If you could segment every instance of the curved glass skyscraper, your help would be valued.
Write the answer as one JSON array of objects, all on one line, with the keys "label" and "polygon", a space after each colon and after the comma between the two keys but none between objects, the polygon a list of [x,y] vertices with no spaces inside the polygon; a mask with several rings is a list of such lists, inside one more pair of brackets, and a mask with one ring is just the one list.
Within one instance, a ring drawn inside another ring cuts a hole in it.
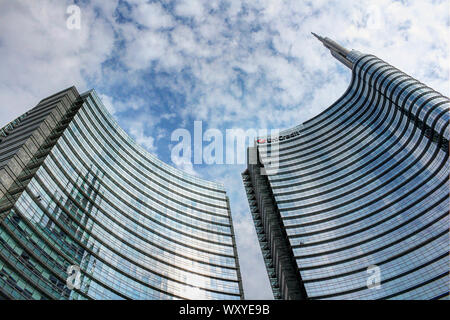
[{"label": "curved glass skyscraper", "polygon": [[257,140],[255,148],[249,150],[249,159],[256,158],[243,175],[251,210],[275,296],[282,299],[433,299],[448,298],[450,282],[449,237],[449,99],[374,56],[344,49],[330,39],[317,36],[338,60],[352,69],[353,76],[349,88],[337,102],[316,117],[275,137],[267,137]]},{"label": "curved glass skyscraper", "polygon": [[0,298],[23,299],[239,299],[243,297],[236,247],[228,200],[223,186],[191,176],[164,163],[135,143],[117,124],[102,104],[93,90],[81,95],[73,87],[43,100],[33,109],[0,131]]}]

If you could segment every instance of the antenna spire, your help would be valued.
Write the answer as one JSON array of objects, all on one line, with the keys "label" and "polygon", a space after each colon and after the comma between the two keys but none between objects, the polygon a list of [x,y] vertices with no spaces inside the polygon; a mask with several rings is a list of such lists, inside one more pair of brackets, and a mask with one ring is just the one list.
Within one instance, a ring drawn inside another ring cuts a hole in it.
[{"label": "antenna spire", "polygon": [[330,50],[332,56],[349,68],[351,69],[353,68],[353,64],[347,57],[347,55],[351,52],[334,41],[326,37],[325,38],[320,36],[313,32],[312,31],[312,35],[314,35],[318,40],[322,42],[325,47]]}]

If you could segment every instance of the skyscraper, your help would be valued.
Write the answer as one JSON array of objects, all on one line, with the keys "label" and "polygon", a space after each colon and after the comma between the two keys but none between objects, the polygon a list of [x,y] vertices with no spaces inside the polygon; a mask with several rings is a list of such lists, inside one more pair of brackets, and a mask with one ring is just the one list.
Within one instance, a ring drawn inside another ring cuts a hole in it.
[{"label": "skyscraper", "polygon": [[243,297],[239,266],[228,198],[222,185],[191,176],[164,163],[135,143],[118,125],[102,104],[94,90],[80,95],[74,86],[42,100],[36,107],[12,122],[0,131],[0,298],[19,299],[239,299]]},{"label": "skyscraper", "polygon": [[376,57],[372,55],[347,50],[332,40],[315,35],[335,58],[352,70],[352,79],[349,87],[340,99],[316,117],[275,137],[261,137],[249,151],[249,164],[243,178],[251,211],[275,297],[279,299],[433,299],[448,298],[450,282],[449,237],[449,99]]}]

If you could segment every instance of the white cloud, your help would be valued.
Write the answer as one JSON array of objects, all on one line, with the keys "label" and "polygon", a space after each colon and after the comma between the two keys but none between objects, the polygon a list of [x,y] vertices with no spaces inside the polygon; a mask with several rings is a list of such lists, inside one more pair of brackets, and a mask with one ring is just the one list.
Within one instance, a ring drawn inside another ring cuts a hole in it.
[{"label": "white cloud", "polygon": [[156,61],[163,58],[168,50],[169,42],[167,35],[156,31],[144,30],[146,31],[136,32],[134,39],[127,43],[126,54],[123,58],[123,62],[130,68],[133,70],[138,70],[147,69],[153,61]]},{"label": "white cloud", "polygon": [[[110,113],[114,115],[118,113],[122,113],[126,111],[132,111],[130,110],[137,111],[142,110],[147,104],[147,102],[141,98],[133,96],[126,100],[118,100],[108,95],[98,91],[99,96],[106,108]],[[148,114],[143,118],[139,118],[142,123],[144,119],[148,121],[149,119]],[[169,117],[169,115],[164,115],[165,118]],[[158,120],[156,119],[152,119],[153,122]]]},{"label": "white cloud", "polygon": [[103,103],[103,104],[108,111],[109,112],[113,115],[116,113],[117,109],[114,107],[113,98],[107,95],[103,94],[99,94],[99,97]]},{"label": "white cloud", "polygon": [[[242,210],[238,211],[234,208],[233,214],[234,218],[233,222],[236,235],[241,272],[245,277],[243,280],[243,284],[247,299],[260,299],[269,300],[274,298],[270,288],[268,280],[267,272],[265,268],[260,248],[258,243],[254,225],[244,206]],[[243,200],[242,205],[247,205]]]},{"label": "white cloud", "polygon": [[204,8],[205,2],[201,0],[178,0],[175,7],[175,13],[180,16],[199,19],[204,17]]},{"label": "white cloud", "polygon": [[0,94],[4,103],[0,108],[0,126],[37,104],[42,98],[75,84],[81,90],[86,90],[87,78],[94,79],[101,77],[101,63],[106,59],[113,49],[113,35],[109,21],[95,17],[94,12],[90,10],[81,10],[81,30],[69,30],[66,26],[66,4],[62,1],[41,1],[37,2],[23,1],[1,1],[0,6],[0,19],[1,23],[0,34]]},{"label": "white cloud", "polygon": [[[311,30],[334,39],[349,48],[376,55],[447,96],[450,95],[449,2],[432,0],[397,1],[387,0],[370,1],[328,0],[303,1],[293,0],[276,1],[204,0],[149,2],[145,0],[128,0],[133,7],[129,14],[133,22],[116,22],[114,13],[119,1],[92,0],[83,6],[81,30],[67,30],[66,25],[66,8],[72,1],[46,0],[34,1],[0,1],[0,98],[0,127],[33,106],[42,98],[75,84],[82,92],[92,86],[101,87],[101,97],[106,106],[133,137],[150,151],[168,152],[163,148],[157,149],[154,141],[162,141],[169,133],[155,128],[162,123],[178,122],[182,126],[195,119],[204,120],[209,128],[223,128],[231,125],[244,128],[284,128],[296,125],[321,112],[343,94],[349,82],[350,72],[340,65],[319,42],[310,35]],[[238,169],[231,167],[225,169],[213,167],[207,176],[213,179],[221,176],[230,193],[247,297],[254,298],[270,296],[265,272],[249,215]],[[159,88],[165,88],[164,95],[182,95],[184,104],[172,106],[162,112],[150,110],[152,95]],[[187,172],[198,175],[203,173],[187,161],[174,164]],[[165,75],[149,79],[146,75],[149,71]],[[112,67],[104,65],[111,57],[116,58]],[[156,87],[145,87],[149,82]],[[170,12],[171,3],[175,8]]]},{"label": "white cloud", "polygon": [[177,168],[187,173],[198,177],[202,177],[202,176],[199,172],[195,170],[193,165],[191,161],[188,161],[184,158],[180,157],[178,158],[172,158],[172,162],[175,166]]},{"label": "white cloud", "polygon": [[139,116],[141,117],[130,119],[126,119],[121,121],[124,125],[124,129],[126,129],[129,134],[133,137],[137,144],[141,145],[145,148],[150,152],[154,153],[157,149],[155,145],[155,138],[146,134],[146,127],[150,125],[154,125],[156,121],[154,121],[151,117],[147,116]]},{"label": "white cloud", "polygon": [[169,14],[165,10],[160,3],[151,3],[139,1],[132,11],[132,16],[135,21],[140,24],[148,28],[152,29],[169,28],[174,26],[174,21],[173,17]]}]

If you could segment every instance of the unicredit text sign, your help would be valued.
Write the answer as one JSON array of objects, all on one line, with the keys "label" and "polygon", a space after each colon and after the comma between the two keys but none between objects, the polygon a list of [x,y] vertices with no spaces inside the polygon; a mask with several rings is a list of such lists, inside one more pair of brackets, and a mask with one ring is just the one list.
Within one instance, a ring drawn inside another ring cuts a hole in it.
[{"label": "unicredit text sign", "polygon": [[290,134],[277,137],[274,138],[272,137],[263,138],[257,139],[257,143],[260,144],[269,144],[286,140],[300,135],[300,133],[299,131],[295,131],[291,133]]}]

